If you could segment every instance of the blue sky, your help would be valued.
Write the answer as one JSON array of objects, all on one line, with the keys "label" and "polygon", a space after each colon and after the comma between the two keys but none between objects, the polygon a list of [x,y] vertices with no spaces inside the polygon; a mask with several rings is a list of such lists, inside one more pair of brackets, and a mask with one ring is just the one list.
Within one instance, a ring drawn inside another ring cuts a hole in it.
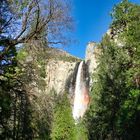
[{"label": "blue sky", "polygon": [[[85,56],[85,51],[87,43],[91,41],[98,42],[101,40],[103,34],[105,34],[108,28],[111,21],[110,13],[114,5],[122,1],[120,0],[73,0],[73,14],[76,24],[76,28],[73,34],[74,34],[74,39],[78,40],[77,41],[76,45],[75,42],[65,49],[67,51],[73,55],[78,56],[76,57],[84,58]],[[140,0],[131,0],[131,2],[139,3],[140,5]]]}]

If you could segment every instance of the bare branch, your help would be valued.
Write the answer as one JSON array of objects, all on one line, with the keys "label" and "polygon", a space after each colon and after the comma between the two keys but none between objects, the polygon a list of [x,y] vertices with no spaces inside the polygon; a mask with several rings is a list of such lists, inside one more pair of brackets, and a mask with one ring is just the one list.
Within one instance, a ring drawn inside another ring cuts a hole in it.
[{"label": "bare branch", "polygon": [[40,7],[38,1],[39,0],[36,0],[37,8],[37,16],[36,29],[35,30],[37,31],[39,23],[40,15]]},{"label": "bare branch", "polygon": [[23,18],[22,23],[22,30],[16,38],[15,40],[19,40],[17,39],[20,38],[27,29],[28,19],[29,21],[30,14],[34,6],[34,4],[33,0],[32,0],[28,6],[28,9]]},{"label": "bare branch", "polygon": [[3,26],[0,30],[1,33],[3,29],[7,27],[10,23],[10,22],[13,18],[11,16],[10,18]]},{"label": "bare branch", "polygon": [[[19,34],[14,38],[12,39],[8,39],[8,41],[5,41],[6,45],[4,52],[3,50],[4,55],[11,47],[20,43],[26,43],[33,39],[36,40],[43,38],[46,38],[48,43],[51,44],[61,44],[66,41],[64,40],[63,33],[66,28],[69,29],[69,25],[71,24],[71,20],[70,22],[71,16],[66,12],[69,12],[67,8],[66,6],[65,8],[65,2],[57,0],[47,0],[49,1],[45,2],[46,6],[45,8],[43,4],[42,6],[42,0],[32,0],[32,1],[28,3],[25,11],[23,11],[22,22],[16,27],[22,27],[18,30],[20,30]],[[19,12],[18,10],[17,15],[20,15],[20,11]],[[17,30],[16,30],[11,32],[16,33]]]},{"label": "bare branch", "polygon": [[53,42],[48,42],[48,44],[60,44],[64,42],[58,41],[54,42],[56,41],[51,41]]}]

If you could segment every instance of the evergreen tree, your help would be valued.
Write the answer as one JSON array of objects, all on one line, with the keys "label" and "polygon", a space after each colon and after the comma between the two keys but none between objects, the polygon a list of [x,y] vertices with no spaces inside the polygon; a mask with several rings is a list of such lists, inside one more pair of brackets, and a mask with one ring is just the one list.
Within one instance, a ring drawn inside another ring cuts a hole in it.
[{"label": "evergreen tree", "polygon": [[111,34],[107,35],[107,34],[103,37],[102,41],[99,46],[100,54],[98,61],[99,64],[97,68],[97,72],[94,76],[95,79],[93,84],[92,93],[92,103],[89,110],[87,114],[87,125],[89,132],[89,139],[102,139],[100,140],[109,139],[115,139],[134,140],[132,139],[138,140],[140,137],[139,131],[140,129],[140,72],[139,62],[140,50],[140,39],[139,41],[140,35],[140,6],[129,2],[125,0],[121,2],[121,3],[114,7],[114,9],[112,13],[113,21],[110,27],[111,29]]}]

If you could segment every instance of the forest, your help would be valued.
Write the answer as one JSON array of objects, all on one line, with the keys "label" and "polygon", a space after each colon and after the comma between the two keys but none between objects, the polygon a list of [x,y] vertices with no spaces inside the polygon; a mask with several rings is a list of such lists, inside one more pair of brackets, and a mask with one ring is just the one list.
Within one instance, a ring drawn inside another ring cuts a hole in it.
[{"label": "forest", "polygon": [[[71,103],[67,91],[57,94],[53,88],[48,95],[46,92],[45,85],[46,87],[45,79],[47,76],[45,69],[49,61],[53,56],[48,53],[50,47],[55,48],[62,46],[67,46],[72,40],[72,34],[75,22],[71,12],[72,8],[72,4],[70,0],[18,0],[1,0],[0,3],[0,140],[139,140],[140,138],[140,5],[132,3],[127,0],[123,0],[112,8],[111,15],[112,20],[109,26],[109,31],[102,36],[102,40],[97,45],[98,50],[97,61],[98,64],[95,71],[92,75],[93,81],[89,91],[90,101],[86,112],[82,118],[76,124],[72,114]],[[78,63],[82,60],[69,56],[66,57],[62,56],[58,59],[65,61],[73,61]],[[54,57],[59,57],[56,53]]]}]

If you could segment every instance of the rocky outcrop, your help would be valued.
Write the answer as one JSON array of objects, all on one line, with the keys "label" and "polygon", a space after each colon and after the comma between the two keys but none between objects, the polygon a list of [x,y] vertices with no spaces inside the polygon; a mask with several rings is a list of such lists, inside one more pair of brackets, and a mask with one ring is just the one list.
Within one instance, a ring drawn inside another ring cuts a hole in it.
[{"label": "rocky outcrop", "polygon": [[86,49],[85,62],[87,63],[89,72],[90,82],[90,88],[92,84],[94,80],[93,79],[93,75],[92,77],[93,74],[96,70],[97,64],[98,66],[97,57],[99,53],[99,50],[97,46],[97,43],[93,42],[89,42]]},{"label": "rocky outcrop", "polygon": [[97,66],[97,52],[98,54],[97,44],[94,42],[89,42],[86,49],[86,53],[85,60],[89,67],[89,73],[93,73],[95,70]]}]

